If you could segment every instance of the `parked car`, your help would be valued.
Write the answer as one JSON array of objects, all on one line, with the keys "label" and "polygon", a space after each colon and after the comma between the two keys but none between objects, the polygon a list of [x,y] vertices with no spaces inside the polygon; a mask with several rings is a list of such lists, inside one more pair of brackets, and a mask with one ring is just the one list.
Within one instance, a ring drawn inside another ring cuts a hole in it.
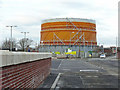
[{"label": "parked car", "polygon": [[106,55],[105,54],[101,54],[100,57],[101,58],[106,58]]}]

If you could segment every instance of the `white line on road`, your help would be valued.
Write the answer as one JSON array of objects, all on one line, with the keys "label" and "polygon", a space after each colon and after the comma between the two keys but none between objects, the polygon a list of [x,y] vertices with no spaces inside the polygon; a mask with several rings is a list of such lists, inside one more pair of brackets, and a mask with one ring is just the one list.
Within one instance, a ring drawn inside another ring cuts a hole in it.
[{"label": "white line on road", "polygon": [[91,77],[89,78],[93,77],[97,77],[96,78],[99,76],[87,76],[85,77]]},{"label": "white line on road", "polygon": [[70,71],[70,69],[56,69],[52,68],[49,70],[61,70]]},{"label": "white line on road", "polygon": [[56,69],[59,69],[63,60],[61,60],[61,61],[58,68]]},{"label": "white line on road", "polygon": [[62,70],[66,70],[70,71],[70,69],[64,69]]},{"label": "white line on road", "polygon": [[59,70],[57,69],[51,68],[50,70]]},{"label": "white line on road", "polygon": [[52,85],[50,90],[54,90],[54,89],[56,86],[61,74],[63,73],[59,73],[57,77]]},{"label": "white line on road", "polygon": [[98,72],[98,70],[80,70],[81,73],[82,71],[85,72],[93,71],[94,72]]},{"label": "white line on road", "polygon": [[85,83],[82,77],[80,75],[80,78],[82,82],[83,85],[85,85]]}]

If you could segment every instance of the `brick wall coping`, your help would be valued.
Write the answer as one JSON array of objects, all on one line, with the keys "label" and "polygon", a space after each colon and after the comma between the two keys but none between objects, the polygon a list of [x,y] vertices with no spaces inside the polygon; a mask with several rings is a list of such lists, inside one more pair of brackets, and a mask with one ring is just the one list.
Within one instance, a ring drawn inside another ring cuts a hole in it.
[{"label": "brick wall coping", "polygon": [[6,50],[0,50],[0,67],[12,65],[18,64],[26,62],[30,62],[38,60],[52,57],[52,54],[47,52],[39,52],[41,53],[35,52],[10,52]]}]

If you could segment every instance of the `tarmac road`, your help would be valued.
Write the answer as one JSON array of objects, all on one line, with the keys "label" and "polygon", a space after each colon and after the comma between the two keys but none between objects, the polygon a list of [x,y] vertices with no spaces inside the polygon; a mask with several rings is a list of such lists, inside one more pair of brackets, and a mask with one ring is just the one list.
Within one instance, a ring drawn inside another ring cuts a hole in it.
[{"label": "tarmac road", "polygon": [[[56,90],[58,90],[64,88],[108,88],[109,90],[113,88],[118,88],[118,61],[116,60],[110,60],[102,59],[102,60],[98,58],[99,59],[94,59],[95,58],[91,59],[66,59],[52,60],[51,73],[50,75],[40,87],[41,88],[48,88],[50,89],[53,85],[55,89]],[[59,78],[56,77],[60,76],[59,77]]]}]

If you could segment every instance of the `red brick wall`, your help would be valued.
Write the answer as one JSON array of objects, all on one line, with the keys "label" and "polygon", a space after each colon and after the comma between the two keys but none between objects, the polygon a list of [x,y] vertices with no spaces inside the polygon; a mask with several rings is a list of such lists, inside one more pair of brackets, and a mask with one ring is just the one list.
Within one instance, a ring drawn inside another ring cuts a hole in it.
[{"label": "red brick wall", "polygon": [[0,72],[0,88],[37,88],[46,77],[50,74],[51,58],[49,58],[47,59],[39,60],[31,62],[24,63],[16,65],[7,66],[0,68],[1,69],[3,69]]},{"label": "red brick wall", "polygon": [[0,90],[2,89],[2,68],[0,66]]}]

